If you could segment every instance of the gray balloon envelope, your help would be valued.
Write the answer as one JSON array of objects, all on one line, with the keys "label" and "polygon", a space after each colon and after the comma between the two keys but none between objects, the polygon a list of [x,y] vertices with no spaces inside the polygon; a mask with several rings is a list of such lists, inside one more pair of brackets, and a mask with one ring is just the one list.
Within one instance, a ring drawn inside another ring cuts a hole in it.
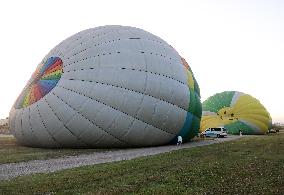
[{"label": "gray balloon envelope", "polygon": [[10,128],[19,143],[23,145],[37,147],[79,147],[100,148],[150,146],[167,144],[175,140],[178,135],[182,135],[186,141],[198,133],[201,113],[200,97],[198,85],[189,66],[172,47],[160,38],[152,34],[138,28],[122,26],[103,26],[82,31],[70,37],[59,44],[46,55],[16,101],[10,112]]}]

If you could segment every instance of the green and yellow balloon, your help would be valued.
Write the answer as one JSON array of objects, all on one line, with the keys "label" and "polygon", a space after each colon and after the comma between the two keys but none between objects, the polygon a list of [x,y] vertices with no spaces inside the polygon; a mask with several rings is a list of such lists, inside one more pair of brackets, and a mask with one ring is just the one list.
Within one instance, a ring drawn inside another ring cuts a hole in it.
[{"label": "green and yellow balloon", "polygon": [[215,94],[203,102],[202,107],[202,116],[200,130],[201,132],[208,128],[213,127],[225,127],[230,134],[238,134],[241,130],[245,134],[265,134],[271,127],[272,122],[271,117],[269,113],[261,103],[255,98],[247,94],[241,92],[233,91],[227,91]]}]

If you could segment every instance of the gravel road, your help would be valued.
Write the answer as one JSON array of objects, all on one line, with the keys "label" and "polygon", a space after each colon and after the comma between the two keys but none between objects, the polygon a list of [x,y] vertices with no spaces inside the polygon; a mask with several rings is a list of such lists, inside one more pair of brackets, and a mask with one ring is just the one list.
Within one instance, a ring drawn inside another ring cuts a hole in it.
[{"label": "gravel road", "polygon": [[140,148],[128,149],[124,149],[112,151],[102,152],[97,152],[90,154],[86,155],[68,156],[60,158],[55,159],[41,160],[35,160],[26,162],[3,164],[0,165],[0,180],[8,180],[19,176],[31,174],[36,173],[45,173],[58,171],[60,170],[89,165],[118,161],[134,159],[134,158],[153,155],[172,151],[181,149],[207,145],[228,141],[234,140],[240,138],[240,136],[234,136],[230,135],[229,137],[210,140],[208,139],[186,143],[179,146],[171,145],[155,147]]}]

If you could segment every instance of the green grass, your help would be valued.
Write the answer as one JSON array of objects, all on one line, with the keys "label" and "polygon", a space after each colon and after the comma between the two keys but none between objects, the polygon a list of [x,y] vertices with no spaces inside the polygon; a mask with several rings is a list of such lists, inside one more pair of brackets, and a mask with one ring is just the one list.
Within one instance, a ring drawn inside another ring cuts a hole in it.
[{"label": "green grass", "polygon": [[38,174],[20,177],[10,181],[4,181],[0,182],[0,194],[52,194],[56,193],[63,194],[165,194],[284,194],[284,132],[278,134],[259,136],[245,137],[235,141],[194,148],[186,149],[154,156],[135,159],[134,160],[103,164],[78,168],[47,174]]},{"label": "green grass", "polygon": [[105,151],[101,149],[47,149],[37,148],[25,147],[17,145],[16,142],[15,138],[12,136],[0,136],[0,164],[18,162],[20,162],[32,160],[39,160],[52,158],[56,158],[68,155],[86,154],[94,152]]}]

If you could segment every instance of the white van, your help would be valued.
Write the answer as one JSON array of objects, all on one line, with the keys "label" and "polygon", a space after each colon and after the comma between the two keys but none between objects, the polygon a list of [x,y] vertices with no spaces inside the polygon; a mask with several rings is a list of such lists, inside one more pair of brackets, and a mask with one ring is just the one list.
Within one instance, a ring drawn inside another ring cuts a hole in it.
[{"label": "white van", "polygon": [[219,127],[215,128],[209,128],[202,132],[202,135],[206,137],[218,137],[216,138],[222,137],[226,137],[227,135],[227,130],[223,127]]}]

